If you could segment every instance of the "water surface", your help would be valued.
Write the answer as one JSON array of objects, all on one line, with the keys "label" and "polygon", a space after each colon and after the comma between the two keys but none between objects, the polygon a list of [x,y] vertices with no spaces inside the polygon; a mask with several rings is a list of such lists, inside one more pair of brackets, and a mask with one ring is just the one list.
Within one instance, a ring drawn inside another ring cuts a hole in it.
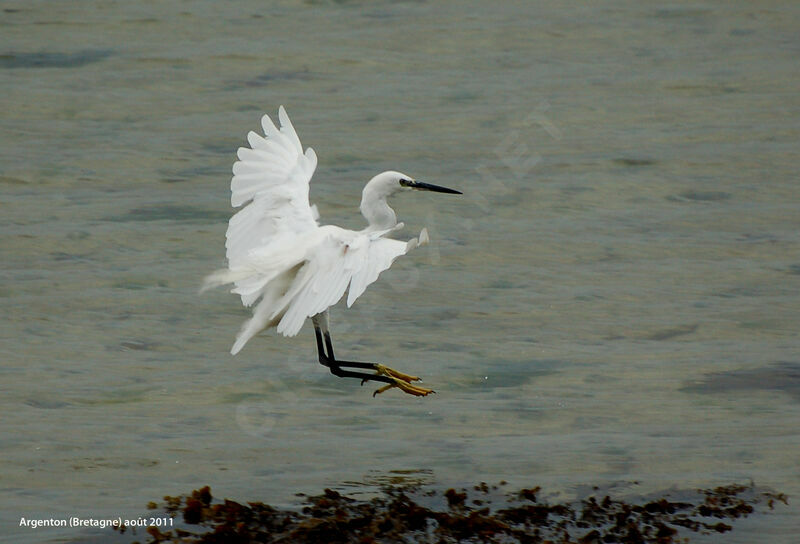
[{"label": "water surface", "polygon": [[[792,542],[800,490],[799,226],[797,177],[799,8],[788,1],[754,5],[612,2],[595,6],[409,2],[75,3],[11,1],[0,16],[0,241],[1,273],[0,378],[0,540],[12,542],[64,541],[86,535],[72,530],[19,529],[19,517],[139,517],[146,502],[208,484],[218,496],[291,505],[295,491],[315,493],[327,486],[363,494],[384,483],[410,481],[449,486],[504,480],[571,497],[596,484],[625,493],[753,481],[790,494],[790,507],[743,522],[725,542]],[[262,334],[234,358],[227,352],[247,312],[225,291],[196,296],[203,275],[223,265],[231,163],[263,112],[286,106],[304,144],[314,146],[321,160],[311,189],[324,221],[360,229],[357,206],[363,184],[378,171],[396,168],[424,180],[464,190],[464,196],[401,195],[392,202],[411,237],[427,225],[434,243],[397,262],[351,309],[335,308],[333,324],[338,353],[421,374],[438,395],[415,400],[393,391],[373,400],[370,387],[334,378],[318,366],[310,327],[292,339]]]}]

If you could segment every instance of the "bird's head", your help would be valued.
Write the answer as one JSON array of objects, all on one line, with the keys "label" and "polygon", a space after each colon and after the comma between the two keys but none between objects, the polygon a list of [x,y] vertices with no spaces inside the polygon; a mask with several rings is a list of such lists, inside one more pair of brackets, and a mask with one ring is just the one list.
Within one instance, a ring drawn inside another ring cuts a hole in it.
[{"label": "bird's head", "polygon": [[460,191],[415,180],[412,177],[397,171],[388,171],[377,175],[371,180],[367,186],[375,190],[375,192],[384,196],[388,196],[398,191],[413,190],[429,191],[452,194],[462,194]]},{"label": "bird's head", "polygon": [[387,197],[397,192],[411,190],[419,190],[455,194],[463,194],[459,191],[418,181],[408,175],[394,171],[388,171],[377,175],[368,182],[363,191],[360,209],[372,229],[379,230],[392,228],[397,225],[396,215],[386,202]]}]

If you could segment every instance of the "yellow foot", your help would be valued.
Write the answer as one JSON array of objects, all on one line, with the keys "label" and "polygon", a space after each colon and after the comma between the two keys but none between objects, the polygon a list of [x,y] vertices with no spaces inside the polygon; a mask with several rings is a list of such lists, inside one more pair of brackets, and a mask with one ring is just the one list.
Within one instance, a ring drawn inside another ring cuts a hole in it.
[{"label": "yellow foot", "polygon": [[381,364],[376,364],[376,374],[382,375],[401,380],[405,382],[419,381],[421,379],[419,377],[406,374],[385,366]]},{"label": "yellow foot", "polygon": [[376,374],[386,376],[392,378],[394,382],[378,389],[372,394],[374,396],[396,387],[409,394],[416,396],[427,396],[428,394],[435,393],[435,391],[412,384],[409,382],[421,380],[416,376],[412,376],[379,364],[376,367]]}]

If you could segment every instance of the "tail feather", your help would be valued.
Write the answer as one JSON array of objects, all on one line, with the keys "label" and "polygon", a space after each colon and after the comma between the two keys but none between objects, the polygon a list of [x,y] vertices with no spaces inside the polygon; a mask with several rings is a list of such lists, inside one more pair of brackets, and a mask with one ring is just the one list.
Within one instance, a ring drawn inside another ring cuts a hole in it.
[{"label": "tail feather", "polygon": [[265,298],[261,300],[254,310],[253,315],[250,319],[245,322],[237,335],[236,340],[231,349],[231,354],[236,355],[252,337],[269,325],[270,301]]},{"label": "tail feather", "polygon": [[205,277],[199,293],[203,293],[210,289],[237,282],[246,278],[252,274],[252,271],[242,269],[236,270],[224,269],[220,269]]},{"label": "tail feather", "polygon": [[266,328],[274,326],[281,320],[286,310],[286,306],[280,307],[278,301],[288,288],[289,280],[289,274],[283,274],[265,286],[260,295],[262,297],[254,309],[252,317],[243,324],[230,353],[234,355],[240,351],[251,338]]}]

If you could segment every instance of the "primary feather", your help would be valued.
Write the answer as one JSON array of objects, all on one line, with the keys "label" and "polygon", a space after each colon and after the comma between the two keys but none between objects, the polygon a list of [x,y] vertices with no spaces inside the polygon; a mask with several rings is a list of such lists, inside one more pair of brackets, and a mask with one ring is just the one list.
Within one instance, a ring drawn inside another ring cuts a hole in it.
[{"label": "primary feather", "polygon": [[[349,289],[346,305],[351,306],[370,284],[400,256],[427,240],[427,231],[423,230],[420,237],[404,242],[383,237],[398,227],[393,211],[389,217],[380,207],[380,221],[371,217],[362,201],[362,211],[371,225],[362,231],[352,231],[330,225],[319,226],[317,209],[309,203],[309,183],[317,165],[316,153],[309,147],[305,151],[282,105],[278,114],[280,129],[265,114],[262,119],[264,137],[252,131],[248,135],[249,148],[239,148],[231,182],[231,202],[234,207],[245,206],[230,219],[226,235],[227,269],[217,271],[206,278],[204,288],[231,283],[245,306],[254,306],[252,318],[244,323],[231,350],[233,354],[241,350],[249,339],[265,328],[276,327],[278,332],[287,336],[297,335],[306,319],[322,312],[339,301]],[[374,206],[386,206],[385,199],[393,190],[377,175],[364,190],[364,199],[375,199]]]}]

